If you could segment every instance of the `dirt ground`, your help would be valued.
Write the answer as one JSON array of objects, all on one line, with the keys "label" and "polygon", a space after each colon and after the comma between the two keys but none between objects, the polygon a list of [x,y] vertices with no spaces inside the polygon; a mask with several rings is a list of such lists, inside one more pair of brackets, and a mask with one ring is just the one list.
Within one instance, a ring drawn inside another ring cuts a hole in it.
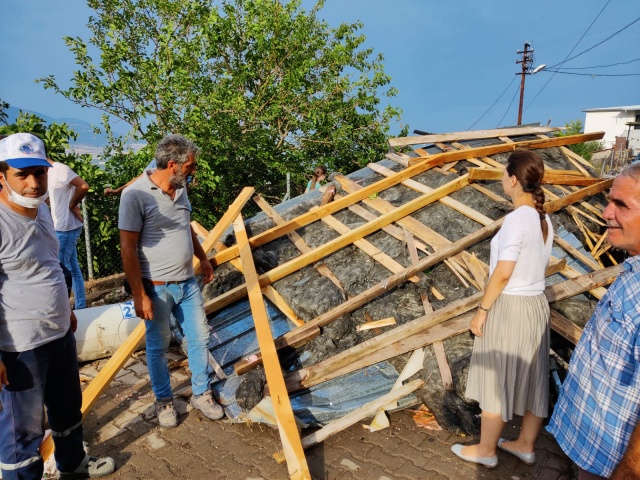
[{"label": "dirt ground", "polygon": [[[111,455],[116,459],[118,470],[108,478],[157,480],[178,478],[198,480],[267,480],[288,478],[286,466],[277,464],[270,456],[281,448],[277,430],[263,425],[232,424],[225,421],[209,421],[188,405],[188,398],[175,397],[179,416],[179,426],[174,429],[161,429],[156,422],[144,353],[140,352],[130,360],[85,419],[85,435],[92,455]],[[446,431],[432,431],[417,427],[410,412],[405,410],[391,414],[391,428],[373,433],[367,432],[359,423],[308,450],[306,458],[314,480],[481,479],[519,480],[523,479],[568,480],[572,478],[571,462],[564,456],[551,436],[543,432],[537,443],[535,465],[527,466],[509,454],[499,452],[499,466],[492,470],[460,461],[449,452],[453,443],[473,442],[473,438],[457,436]],[[176,392],[190,384],[188,368],[172,368],[172,383]],[[96,374],[104,360],[84,365],[81,370],[88,378]],[[514,437],[517,432],[517,421],[506,428],[504,437]],[[177,350],[171,350],[170,361],[183,358]]]}]

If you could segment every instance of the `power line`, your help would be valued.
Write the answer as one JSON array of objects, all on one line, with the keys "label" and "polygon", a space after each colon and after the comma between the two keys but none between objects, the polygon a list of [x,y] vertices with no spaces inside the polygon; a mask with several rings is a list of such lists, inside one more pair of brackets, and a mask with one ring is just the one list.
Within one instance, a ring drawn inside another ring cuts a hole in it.
[{"label": "power line", "polygon": [[620,33],[627,28],[640,21],[640,16],[630,23],[618,30],[608,37],[589,48],[578,54],[572,57],[565,60],[559,64],[554,65],[549,68],[554,68],[566,62],[574,59],[595,48],[609,40]]},{"label": "power line", "polygon": [[[592,27],[608,5],[611,0],[608,0],[607,2],[600,11],[583,34],[570,51],[562,62],[551,67],[553,68],[559,65],[561,67],[569,58],[569,57],[588,32]],[[538,92],[527,106],[525,110],[529,108],[548,85],[554,77],[556,73],[554,73]]]},{"label": "power line", "polygon": [[484,113],[467,129],[467,131],[474,127],[496,104],[502,97],[508,89],[513,83],[515,81],[516,77],[514,76],[511,81],[503,91],[498,97]]},{"label": "power line", "polygon": [[564,71],[554,70],[548,70],[554,73],[573,75],[585,76],[598,77],[619,77],[636,76],[640,76],[640,73],[617,74],[610,74],[590,73],[568,72]]},{"label": "power line", "polygon": [[502,117],[498,123],[496,127],[497,128],[499,127],[506,116],[512,105],[520,89],[519,85],[518,87],[515,91],[510,103],[509,104],[505,112]]},{"label": "power line", "polygon": [[[603,68],[621,65],[624,65],[639,61],[640,61],[640,57],[635,59],[624,62],[619,62],[611,64],[586,67],[562,67],[563,70],[582,70],[598,68]],[[555,67],[552,67],[545,69],[548,70]]]}]

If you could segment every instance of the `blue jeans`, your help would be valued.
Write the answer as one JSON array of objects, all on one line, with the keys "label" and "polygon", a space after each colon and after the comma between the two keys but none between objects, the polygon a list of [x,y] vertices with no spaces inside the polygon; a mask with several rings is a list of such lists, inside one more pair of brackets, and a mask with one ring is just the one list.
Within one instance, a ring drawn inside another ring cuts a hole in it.
[{"label": "blue jeans", "polygon": [[171,337],[170,324],[170,318],[172,313],[184,333],[187,340],[187,354],[192,375],[192,390],[195,395],[202,395],[209,387],[209,378],[211,371],[208,361],[209,328],[204,309],[204,302],[202,294],[194,277],[178,284],[171,284],[153,287],[153,293],[150,298],[153,304],[153,320],[146,320],[146,351],[147,363],[153,390],[157,400],[172,398],[172,392],[166,356]]},{"label": "blue jeans", "polygon": [[75,339],[70,329],[65,336],[29,351],[16,353],[0,351],[0,358],[6,367],[9,383],[0,392],[0,398],[3,408],[0,414],[0,465],[3,480],[38,480],[42,478],[44,464],[38,450],[44,435],[44,406],[46,406],[49,425],[52,430],[55,449],[55,457],[59,470],[69,472],[76,469],[84,457],[81,408],[82,396],[79,377]]},{"label": "blue jeans", "polygon": [[72,286],[75,300],[75,309],[81,309],[86,308],[86,301],[84,279],[79,264],[77,254],[77,243],[83,227],[79,227],[69,231],[55,231],[60,244],[60,248],[58,256],[61,263],[71,272],[72,278]]}]

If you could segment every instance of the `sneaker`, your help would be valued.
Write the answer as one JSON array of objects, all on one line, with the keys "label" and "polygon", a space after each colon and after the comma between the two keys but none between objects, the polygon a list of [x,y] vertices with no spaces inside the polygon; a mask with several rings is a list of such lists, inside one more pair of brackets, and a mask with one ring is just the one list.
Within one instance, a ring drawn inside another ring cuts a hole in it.
[{"label": "sneaker", "polygon": [[202,412],[204,416],[212,420],[216,420],[221,419],[224,415],[224,411],[222,407],[213,400],[211,391],[207,390],[201,395],[192,395],[190,402],[191,405]]},{"label": "sneaker", "polygon": [[155,402],[155,408],[159,425],[164,428],[172,428],[178,426],[177,414],[174,407],[172,399],[162,399]]},{"label": "sneaker", "polygon": [[98,478],[111,474],[115,471],[115,461],[109,457],[91,457],[87,454],[78,467],[72,472],[60,472],[60,479],[75,479]]}]

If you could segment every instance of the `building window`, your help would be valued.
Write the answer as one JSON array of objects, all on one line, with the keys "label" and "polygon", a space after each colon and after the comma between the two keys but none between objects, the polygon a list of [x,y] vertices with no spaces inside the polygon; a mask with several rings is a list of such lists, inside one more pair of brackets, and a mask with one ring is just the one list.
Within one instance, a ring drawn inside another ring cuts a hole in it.
[{"label": "building window", "polygon": [[635,116],[635,121],[636,125],[634,126],[634,130],[640,130],[640,113],[637,113]]}]

